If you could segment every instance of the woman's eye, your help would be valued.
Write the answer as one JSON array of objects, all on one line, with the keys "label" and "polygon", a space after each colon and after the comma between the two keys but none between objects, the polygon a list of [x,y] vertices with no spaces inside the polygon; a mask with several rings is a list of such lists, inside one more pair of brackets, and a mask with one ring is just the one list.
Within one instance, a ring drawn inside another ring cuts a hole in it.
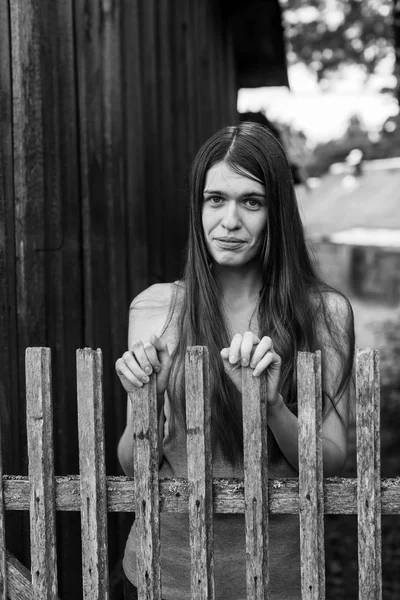
[{"label": "woman's eye", "polygon": [[244,202],[249,208],[256,209],[260,207],[261,206],[261,202],[258,200],[251,198],[247,199]]},{"label": "woman's eye", "polygon": [[213,197],[208,197],[207,200],[210,204],[214,205],[218,205],[218,204],[222,203],[223,199],[221,197],[215,196]]}]

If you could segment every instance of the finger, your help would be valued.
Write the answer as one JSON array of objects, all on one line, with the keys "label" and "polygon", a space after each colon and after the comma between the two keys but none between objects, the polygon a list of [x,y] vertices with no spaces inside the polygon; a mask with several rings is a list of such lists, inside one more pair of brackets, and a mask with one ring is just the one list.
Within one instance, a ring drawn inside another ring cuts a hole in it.
[{"label": "finger", "polygon": [[153,344],[157,351],[159,360],[162,364],[167,363],[171,361],[171,359],[167,344],[154,334],[152,334],[150,338],[151,343]]},{"label": "finger", "polygon": [[122,358],[119,358],[116,363],[116,372],[120,379],[122,384],[127,392],[133,391],[136,387],[143,387],[143,383],[135,376]]},{"label": "finger", "polygon": [[143,346],[148,359],[153,369],[156,373],[160,372],[161,368],[161,366],[157,352],[155,346],[149,341],[145,342]]},{"label": "finger", "polygon": [[256,347],[254,353],[250,362],[250,367],[255,368],[257,364],[268,351],[273,351],[273,343],[270,337],[264,336]]},{"label": "finger", "polygon": [[255,368],[253,372],[253,377],[257,377],[269,367],[271,366],[275,366],[280,369],[281,362],[281,358],[274,352],[270,351],[265,355]]},{"label": "finger", "polygon": [[127,351],[122,355],[122,360],[127,367],[128,367],[135,377],[144,383],[148,383],[149,379],[148,375],[145,372],[138,363],[135,357],[131,351]]},{"label": "finger", "polygon": [[228,348],[223,348],[220,353],[221,356],[223,360],[228,361],[229,361],[229,355],[230,349]]},{"label": "finger", "polygon": [[246,331],[243,337],[240,350],[241,360],[241,365],[245,367],[249,365],[251,353],[252,353],[254,345],[260,342],[259,338],[251,331]]},{"label": "finger", "polygon": [[137,362],[143,371],[148,375],[152,374],[153,369],[148,357],[144,348],[143,342],[140,340],[138,340],[133,342],[131,350]]},{"label": "finger", "polygon": [[236,334],[232,339],[229,351],[229,360],[230,364],[235,364],[239,361],[240,350],[242,342],[242,335],[240,334]]}]

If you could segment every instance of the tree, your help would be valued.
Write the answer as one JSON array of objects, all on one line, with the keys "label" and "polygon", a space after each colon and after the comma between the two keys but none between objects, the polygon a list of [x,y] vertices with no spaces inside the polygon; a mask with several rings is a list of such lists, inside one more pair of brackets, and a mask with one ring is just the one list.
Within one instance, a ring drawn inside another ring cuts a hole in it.
[{"label": "tree", "polygon": [[373,74],[383,59],[394,56],[393,0],[281,0],[284,10],[284,19],[286,35],[288,43],[288,64],[304,63],[319,81],[326,79],[343,65],[359,65],[364,71],[366,76]]}]

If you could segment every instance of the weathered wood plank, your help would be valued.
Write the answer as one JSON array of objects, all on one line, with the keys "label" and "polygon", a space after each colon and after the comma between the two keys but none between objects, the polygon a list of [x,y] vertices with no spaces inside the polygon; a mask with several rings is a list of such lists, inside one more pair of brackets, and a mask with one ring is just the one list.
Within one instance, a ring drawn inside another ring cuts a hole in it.
[{"label": "weathered wood plank", "polygon": [[[8,598],[11,600],[34,600],[31,581],[31,572],[9,552],[7,550],[7,574],[9,586],[8,587]],[[58,596],[53,599],[58,600]]]},{"label": "weathered wood plank", "polygon": [[207,348],[199,346],[189,348],[186,355],[185,371],[186,391],[186,411],[189,501],[189,529],[191,553],[191,600],[215,600],[213,538],[212,460],[211,443],[211,403],[209,383],[209,364]]},{"label": "weathered wood plank", "polygon": [[298,439],[299,463],[299,499],[300,521],[301,577],[302,600],[319,600],[325,597],[325,569],[324,534],[323,477],[322,448],[322,395],[321,372],[321,351],[315,353],[299,352],[297,365],[298,381],[298,415],[299,435]]},{"label": "weathered wood plank", "polygon": [[246,558],[246,574],[247,596],[248,600],[269,600],[268,521],[268,465],[267,442],[267,411],[265,385],[265,378],[253,378],[253,370],[249,368],[242,368],[242,393],[243,427],[244,468],[245,510]]},{"label": "weathered wood plank", "polygon": [[[357,514],[357,478],[326,478],[324,482],[324,514]],[[236,514],[244,513],[244,480],[213,478],[214,513],[219,514],[231,513]],[[269,507],[270,514],[299,514],[298,489],[298,478],[289,479],[270,479],[268,483]],[[107,503],[109,512],[134,512],[134,479],[123,476],[108,476],[107,481]],[[168,512],[188,512],[188,483],[185,478],[160,479],[160,510]],[[4,501],[6,510],[20,511],[29,510],[29,483],[27,477],[7,475],[3,477],[4,487]],[[78,475],[56,476],[56,511],[80,511],[80,484]],[[400,478],[383,478],[381,484],[382,514],[389,515],[400,514]]]},{"label": "weathered wood plank", "polygon": [[[148,257],[149,253],[145,187],[145,156],[143,151],[145,122],[143,116],[143,107],[144,99],[142,94],[141,77],[140,27],[139,18],[139,0],[123,0],[122,9],[124,17],[122,24],[122,41],[123,45],[122,60],[124,77],[125,135],[125,150],[126,154],[125,169],[126,194],[127,202],[127,228],[129,251],[127,255],[128,268],[127,273],[131,297],[134,297],[149,284],[148,265]],[[159,10],[162,11],[166,3],[162,3]]]},{"label": "weathered wood plank", "polygon": [[134,494],[136,506],[136,521],[139,540],[139,551],[137,555],[139,600],[161,600],[160,542],[159,531],[159,491],[158,472],[159,466],[157,400],[155,376],[151,376],[149,383],[129,395],[132,403],[133,454],[134,460]]},{"label": "weathered wood plank", "polygon": [[108,582],[107,537],[107,507],[105,461],[102,377],[102,357],[101,350],[85,349],[77,351],[78,430],[79,438],[80,496],[82,543],[82,563],[83,595],[86,600],[107,600],[109,596]]},{"label": "weathered wood plank", "polygon": [[0,600],[7,600],[7,571],[6,548],[5,525],[5,516],[3,482],[3,430],[5,425],[2,418],[1,411],[0,412]]},{"label": "weathered wood plank", "polygon": [[380,600],[382,596],[381,534],[381,502],[380,493],[381,489],[380,474],[380,401],[379,354],[377,350],[365,349],[357,352],[357,365],[356,394],[357,398],[356,415],[357,457],[357,473],[358,485],[357,489],[358,505],[358,554],[359,576],[359,600]]},{"label": "weathered wood plank", "polygon": [[7,568],[8,588],[8,592],[10,600],[33,600],[33,596],[30,571],[11,554],[7,551]]},{"label": "weathered wood plank", "polygon": [[[1,299],[0,306],[0,350],[0,409],[3,426],[3,457],[5,470],[18,472],[20,467],[19,458],[21,450],[19,442],[21,435],[21,418],[25,421],[25,415],[16,399],[19,398],[18,357],[16,283],[14,199],[13,178],[13,145],[12,128],[13,124],[12,109],[11,58],[11,28],[9,0],[0,0],[0,80],[1,84],[0,103],[0,281]],[[13,537],[17,548],[19,540],[14,526]]]},{"label": "weathered wood plank", "polygon": [[49,348],[26,348],[26,386],[27,408],[27,434],[29,465],[30,497],[31,568],[33,597],[42,600],[53,600],[58,594],[55,522],[54,466],[53,445],[51,387],[51,353]]}]

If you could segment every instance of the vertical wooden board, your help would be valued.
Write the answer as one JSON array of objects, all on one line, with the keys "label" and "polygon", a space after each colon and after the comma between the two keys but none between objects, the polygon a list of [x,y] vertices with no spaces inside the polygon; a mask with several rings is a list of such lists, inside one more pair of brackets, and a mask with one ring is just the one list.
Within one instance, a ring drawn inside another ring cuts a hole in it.
[{"label": "vertical wooden board", "polygon": [[220,4],[214,4],[212,10],[212,29],[215,66],[214,83],[216,90],[215,104],[214,109],[216,114],[217,122],[216,128],[218,129],[225,125],[229,124],[227,105],[226,101],[225,74],[226,65],[224,52],[225,50],[225,27],[222,18],[222,8]]},{"label": "vertical wooden board", "polygon": [[[130,298],[134,297],[149,284],[148,262],[149,246],[148,239],[145,188],[144,124],[144,99],[142,91],[141,64],[140,30],[138,2],[142,0],[123,0],[122,32],[123,48],[122,54],[124,95],[124,114],[126,126],[124,130],[126,151],[125,158],[125,167],[127,226],[128,243],[127,252],[127,263]],[[166,6],[163,1],[162,7]]]},{"label": "vertical wooden board", "polygon": [[380,600],[382,596],[381,532],[380,458],[380,407],[379,354],[377,350],[365,349],[357,352],[356,394],[357,398],[356,415],[357,455],[357,492],[359,591],[359,600]]},{"label": "vertical wooden board", "polygon": [[229,22],[225,24],[225,63],[226,61],[225,76],[226,104],[226,122],[230,124],[236,123],[238,120],[237,101],[238,91],[236,79],[236,71],[233,38],[231,27]]},{"label": "vertical wooden board", "polygon": [[108,261],[109,313],[109,321],[111,332],[112,351],[114,356],[118,356],[117,352],[126,338],[126,314],[120,311],[121,297],[128,299],[126,280],[127,267],[126,263],[127,245],[125,224],[126,216],[126,207],[123,163],[124,159],[124,149],[122,132],[123,124],[122,99],[121,30],[121,9],[120,4],[109,0],[102,0],[102,39],[104,84],[103,85],[103,125],[104,169],[107,209],[106,232],[108,243],[107,257]]},{"label": "vertical wooden board", "polygon": [[126,333],[127,329],[126,310],[129,300],[127,270],[127,257],[129,252],[126,225],[126,204],[124,174],[124,157],[122,83],[121,44],[121,4],[108,0],[102,0],[101,11],[102,40],[103,102],[103,140],[105,197],[106,207],[105,236],[108,241],[105,256],[99,259],[106,265],[107,305],[103,309],[107,314],[107,338],[98,339],[102,346],[107,370],[104,374],[104,382],[107,398],[115,398],[116,402],[106,402],[105,407],[105,414],[108,425],[106,440],[108,452],[106,456],[108,472],[116,473],[119,466],[115,450],[126,414],[125,395],[119,380],[115,377],[114,366],[116,358],[121,355],[126,348]]},{"label": "vertical wooden board", "polygon": [[[70,400],[76,395],[76,348],[84,346],[83,317],[83,283],[81,259],[81,233],[78,142],[73,13],[73,3],[69,0],[57,0],[57,2],[41,2],[41,39],[46,41],[42,45],[41,62],[43,97],[43,113],[45,214],[44,219],[45,234],[44,247],[36,248],[45,260],[46,327],[46,342],[53,350],[53,383],[55,442],[55,458],[56,470],[59,474],[78,473],[77,405]],[[61,597],[82,597],[81,578],[80,536],[80,517],[78,513],[59,513],[57,513],[59,589]]]},{"label": "vertical wooden board", "polygon": [[197,61],[196,69],[193,75],[197,77],[197,106],[196,115],[198,131],[197,130],[198,145],[200,145],[216,130],[215,105],[216,91],[213,78],[214,66],[212,51],[211,19],[210,0],[195,0],[195,21],[194,25],[195,29],[195,49]]},{"label": "vertical wooden board", "polygon": [[[11,30],[9,0],[0,0],[0,175],[0,347],[0,412],[2,424],[3,455],[3,470],[7,473],[19,473],[23,471],[26,459],[24,450],[26,445],[25,425],[26,421],[24,408],[26,399],[21,397],[19,372],[23,381],[23,361],[19,362],[18,351],[16,284],[15,239],[13,172],[12,108],[11,61]],[[7,545],[10,550],[23,556],[25,550],[27,561],[29,557],[28,551],[29,539],[24,540],[23,534],[28,538],[29,527],[27,515],[22,520],[18,512],[8,513],[6,536]]]},{"label": "vertical wooden board", "polygon": [[55,351],[53,373],[55,401],[55,420],[58,431],[56,442],[56,462],[60,473],[76,472],[78,462],[77,445],[69,443],[76,432],[76,407],[71,407],[70,396],[76,392],[75,369],[75,349],[83,344],[82,319],[83,291],[81,265],[80,211],[78,161],[76,89],[75,85],[73,23],[72,6],[70,0],[61,0],[51,3],[42,3],[42,38],[46,40],[46,48],[41,65],[43,73],[44,137],[45,227],[45,246],[36,250],[45,256],[47,334],[49,343]]},{"label": "vertical wooden board", "polygon": [[[15,265],[16,303],[18,307],[17,324],[19,374],[24,373],[24,349],[32,345],[44,345],[46,341],[46,320],[44,266],[44,255],[35,250],[44,246],[44,190],[43,157],[42,88],[40,56],[40,9],[37,0],[28,0],[24,2],[10,2],[12,76],[13,174],[15,221]],[[19,422],[21,428],[20,443],[21,455],[25,456],[25,420]],[[25,403],[24,378],[20,376],[20,407],[24,411]]]},{"label": "vertical wooden board", "polygon": [[3,432],[5,424],[1,416],[1,411],[0,413],[0,600],[7,600],[7,591],[8,587],[7,578],[7,565],[6,548],[5,525],[4,493],[3,490],[3,448],[4,444],[3,439]]},{"label": "vertical wooden board", "polygon": [[154,0],[148,0],[139,4],[142,71],[143,108],[145,130],[144,140],[147,211],[148,239],[151,239],[151,249],[149,255],[150,283],[164,281],[165,275],[164,249],[166,242],[164,220],[166,200],[165,200],[163,182],[160,175],[160,168],[163,158],[160,153],[159,140],[160,121],[159,108],[159,54],[158,21],[157,17],[158,3]]},{"label": "vertical wooden board", "polygon": [[104,435],[103,399],[102,378],[102,357],[101,350],[95,351],[87,348],[82,350],[77,350],[78,421],[81,505],[83,594],[86,600],[105,600],[109,599],[107,527],[107,504]]},{"label": "vertical wooden board", "polygon": [[129,395],[132,405],[132,419],[133,441],[135,512],[136,524],[139,542],[139,548],[137,553],[138,583],[139,600],[161,600],[160,542],[159,519],[159,489],[158,472],[159,466],[157,400],[155,376],[151,376],[149,384],[137,389]]},{"label": "vertical wooden board", "polygon": [[11,3],[12,45],[13,130],[14,152],[14,179],[16,230],[17,286],[17,297],[20,319],[20,336],[22,345],[28,346],[28,339],[32,337],[42,337],[45,320],[44,291],[44,257],[36,249],[44,247],[44,202],[42,88],[40,54],[40,11],[36,0],[29,0],[23,4],[16,2]]},{"label": "vertical wooden board", "polygon": [[267,441],[267,411],[265,385],[265,378],[253,378],[253,370],[249,368],[242,368],[243,435],[244,451],[245,520],[246,544],[246,572],[247,594],[248,600],[262,600],[270,598],[269,583],[268,533],[268,464]]},{"label": "vertical wooden board", "polygon": [[324,530],[323,478],[322,443],[322,396],[321,373],[321,354],[319,350],[315,354],[303,352],[298,353],[297,373],[298,379],[298,412],[299,434],[298,440],[299,456],[299,499],[300,521],[301,577],[302,600],[320,600],[325,597],[325,575]]},{"label": "vertical wooden board", "polygon": [[27,427],[29,466],[30,496],[31,571],[33,597],[42,600],[54,600],[57,595],[57,572],[55,522],[55,498],[52,417],[51,382],[51,356],[49,348],[27,348],[26,354]]},{"label": "vertical wooden board", "polygon": [[188,77],[194,78],[195,73],[188,73],[188,59],[189,13],[188,3],[183,0],[178,0],[174,2],[169,2],[171,17],[171,31],[170,35],[172,50],[171,66],[172,98],[172,108],[170,116],[174,132],[173,143],[173,184],[168,199],[168,209],[165,214],[165,220],[168,230],[173,241],[169,254],[169,260],[173,259],[173,270],[167,265],[169,278],[181,272],[183,265],[183,250],[187,241],[189,196],[188,176],[193,155],[190,151],[193,125],[189,119],[189,114],[193,114],[189,107],[188,88]]},{"label": "vertical wooden board", "polygon": [[163,158],[160,164],[160,178],[163,184],[164,192],[163,200],[166,204],[163,220],[168,235],[163,249],[165,266],[164,276],[167,281],[175,280],[179,277],[181,270],[180,258],[177,249],[182,232],[176,233],[182,222],[182,215],[186,214],[185,205],[179,203],[179,186],[174,173],[176,154],[176,126],[174,118],[175,90],[175,75],[176,65],[174,59],[174,52],[175,40],[173,34],[173,13],[170,0],[160,3],[157,11],[159,44],[157,48],[159,55],[157,60],[159,67],[158,71],[159,75],[158,111],[160,120],[159,127],[159,141],[161,154]]},{"label": "vertical wooden board", "polygon": [[94,301],[95,288],[93,280],[94,276],[93,269],[93,238],[97,234],[92,225],[92,203],[95,197],[98,222],[105,223],[104,204],[104,184],[102,174],[102,110],[101,106],[102,96],[101,87],[102,83],[101,62],[99,0],[88,0],[87,2],[74,2],[74,18],[76,57],[78,111],[79,151],[81,214],[83,281],[84,279],[84,342],[88,345],[94,345],[94,338],[96,327],[97,307],[98,303]]},{"label": "vertical wooden board", "polygon": [[188,466],[189,498],[189,529],[191,553],[191,600],[215,600],[214,575],[213,534],[212,463],[211,440],[211,403],[209,381],[209,361],[207,347],[192,347],[187,350],[185,366],[187,444]]}]

